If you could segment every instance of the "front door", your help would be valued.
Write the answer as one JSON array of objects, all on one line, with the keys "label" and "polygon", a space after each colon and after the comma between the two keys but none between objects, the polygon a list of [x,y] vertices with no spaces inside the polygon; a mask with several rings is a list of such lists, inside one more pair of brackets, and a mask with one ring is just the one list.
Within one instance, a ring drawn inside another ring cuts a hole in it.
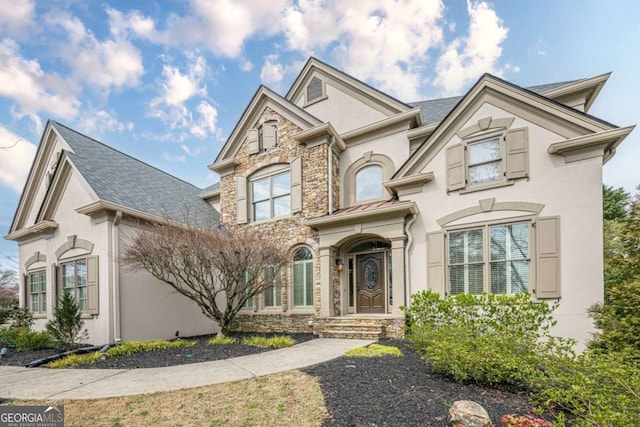
[{"label": "front door", "polygon": [[357,313],[385,313],[385,287],[384,252],[359,255],[356,258],[356,273]]}]

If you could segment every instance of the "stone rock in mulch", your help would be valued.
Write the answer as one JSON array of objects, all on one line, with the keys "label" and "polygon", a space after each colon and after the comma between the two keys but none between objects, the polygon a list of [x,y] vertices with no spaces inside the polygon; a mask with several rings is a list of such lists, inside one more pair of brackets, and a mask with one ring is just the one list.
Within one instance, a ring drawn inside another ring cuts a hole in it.
[{"label": "stone rock in mulch", "polygon": [[473,401],[465,400],[455,401],[449,411],[450,417],[450,424],[454,426],[469,427],[491,427],[492,422],[486,410],[479,404]]}]

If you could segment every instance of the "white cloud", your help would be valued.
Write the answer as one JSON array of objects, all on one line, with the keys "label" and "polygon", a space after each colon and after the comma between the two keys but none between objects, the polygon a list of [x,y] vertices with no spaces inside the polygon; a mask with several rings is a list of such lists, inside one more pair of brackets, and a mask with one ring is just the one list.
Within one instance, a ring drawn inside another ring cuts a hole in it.
[{"label": "white cloud", "polygon": [[4,96],[14,100],[18,106],[18,110],[13,112],[15,117],[32,116],[39,112],[43,111],[56,116],[69,119],[76,116],[80,102],[71,92],[70,87],[58,75],[45,73],[37,60],[27,59],[20,55],[17,43],[10,39],[5,39],[0,42],[0,64],[4,64],[0,68],[0,96]]},{"label": "white cloud", "polygon": [[546,54],[546,48],[544,43],[542,39],[538,39],[535,45],[531,48],[529,48],[528,52],[529,56],[537,55],[540,56],[545,56]]},{"label": "white cloud", "polygon": [[373,0],[354,2],[342,2],[338,0],[302,0],[287,9],[283,25],[288,49],[310,54],[317,50],[330,49],[342,69],[356,77],[370,82],[382,90],[405,100],[412,100],[420,97],[420,87],[423,83],[422,70],[430,62],[428,51],[442,43],[442,19],[444,7],[440,0]]},{"label": "white cloud", "polygon": [[101,110],[90,110],[82,113],[77,125],[80,130],[87,133],[98,132],[106,132],[104,131],[121,133],[126,130],[129,131],[133,130],[134,126],[133,122],[121,122],[116,119],[112,112]]},{"label": "white cloud", "polygon": [[199,121],[191,127],[190,132],[194,135],[202,138],[207,136],[207,135],[219,133],[219,129],[217,129],[217,117],[218,113],[216,108],[212,106],[206,101],[201,101],[197,108],[197,112],[201,115]]},{"label": "white cloud", "polygon": [[186,161],[186,157],[182,155],[177,155],[173,156],[165,152],[165,153],[162,154],[163,159],[170,162],[179,162],[183,163]]},{"label": "white cloud", "polygon": [[247,72],[252,70],[253,68],[253,64],[250,60],[246,59],[245,59],[241,62],[240,67],[240,69],[243,71]]},{"label": "white cloud", "polygon": [[502,53],[501,43],[507,38],[508,30],[496,13],[486,2],[467,0],[467,8],[470,18],[469,37],[455,39],[446,47],[439,59],[436,68],[437,76],[433,83],[442,89],[445,94],[459,94],[467,84],[478,78],[485,72],[501,75],[503,71],[496,64]]},{"label": "white cloud", "polygon": [[84,25],[79,19],[66,13],[61,12],[48,15],[47,23],[64,31],[68,39],[67,42],[58,47],[58,54],[70,67],[75,77],[89,84],[105,89],[124,87],[135,87],[144,71],[141,53],[125,38],[121,37],[119,31],[114,31],[118,36],[100,41]]},{"label": "white cloud", "polygon": [[18,193],[22,191],[31,165],[35,156],[37,146],[22,138],[3,126],[0,126],[0,148],[0,166],[0,183],[11,188]]},{"label": "white cloud", "polygon": [[156,23],[152,18],[143,16],[139,11],[133,11],[126,14],[112,8],[107,8],[106,11],[109,17],[110,30],[112,35],[116,38],[124,38],[130,32],[155,43],[164,44],[168,42],[168,33],[160,31],[156,28]]},{"label": "white cloud", "polygon": [[283,79],[284,73],[283,65],[278,62],[278,55],[273,54],[267,56],[261,70],[260,77],[262,83],[267,85],[272,84],[279,83]]},{"label": "white cloud", "polygon": [[7,34],[20,35],[33,26],[34,22],[33,22],[35,7],[35,0],[0,0],[0,10],[3,10],[0,14],[0,32]]}]

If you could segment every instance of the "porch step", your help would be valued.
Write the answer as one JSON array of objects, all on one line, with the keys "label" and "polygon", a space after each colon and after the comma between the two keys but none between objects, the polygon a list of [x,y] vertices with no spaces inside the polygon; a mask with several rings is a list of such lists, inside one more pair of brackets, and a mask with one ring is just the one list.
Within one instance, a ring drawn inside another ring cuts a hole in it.
[{"label": "porch step", "polygon": [[377,340],[385,335],[385,327],[381,319],[338,317],[340,318],[329,318],[325,319],[319,332],[319,336],[325,338],[343,338],[366,339],[372,339]]}]

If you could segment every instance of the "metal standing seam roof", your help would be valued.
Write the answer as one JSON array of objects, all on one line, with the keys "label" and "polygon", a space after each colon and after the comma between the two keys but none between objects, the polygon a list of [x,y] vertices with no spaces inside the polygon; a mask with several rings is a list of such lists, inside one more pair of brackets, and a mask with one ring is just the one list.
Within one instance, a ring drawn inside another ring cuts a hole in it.
[{"label": "metal standing seam roof", "polygon": [[[408,103],[414,107],[420,107],[423,119],[424,125],[428,125],[441,122],[453,109],[464,96],[456,96],[447,98],[435,99]],[[539,94],[570,84],[580,81],[581,79],[576,80],[552,83],[526,87],[525,89]]]},{"label": "metal standing seam roof", "polygon": [[171,175],[52,120],[51,124],[71,148],[73,152],[67,152],[69,159],[101,200],[160,217],[164,217],[183,222],[187,211],[189,220],[202,224],[219,225],[219,214],[212,206],[201,199],[199,195],[203,190]]}]

